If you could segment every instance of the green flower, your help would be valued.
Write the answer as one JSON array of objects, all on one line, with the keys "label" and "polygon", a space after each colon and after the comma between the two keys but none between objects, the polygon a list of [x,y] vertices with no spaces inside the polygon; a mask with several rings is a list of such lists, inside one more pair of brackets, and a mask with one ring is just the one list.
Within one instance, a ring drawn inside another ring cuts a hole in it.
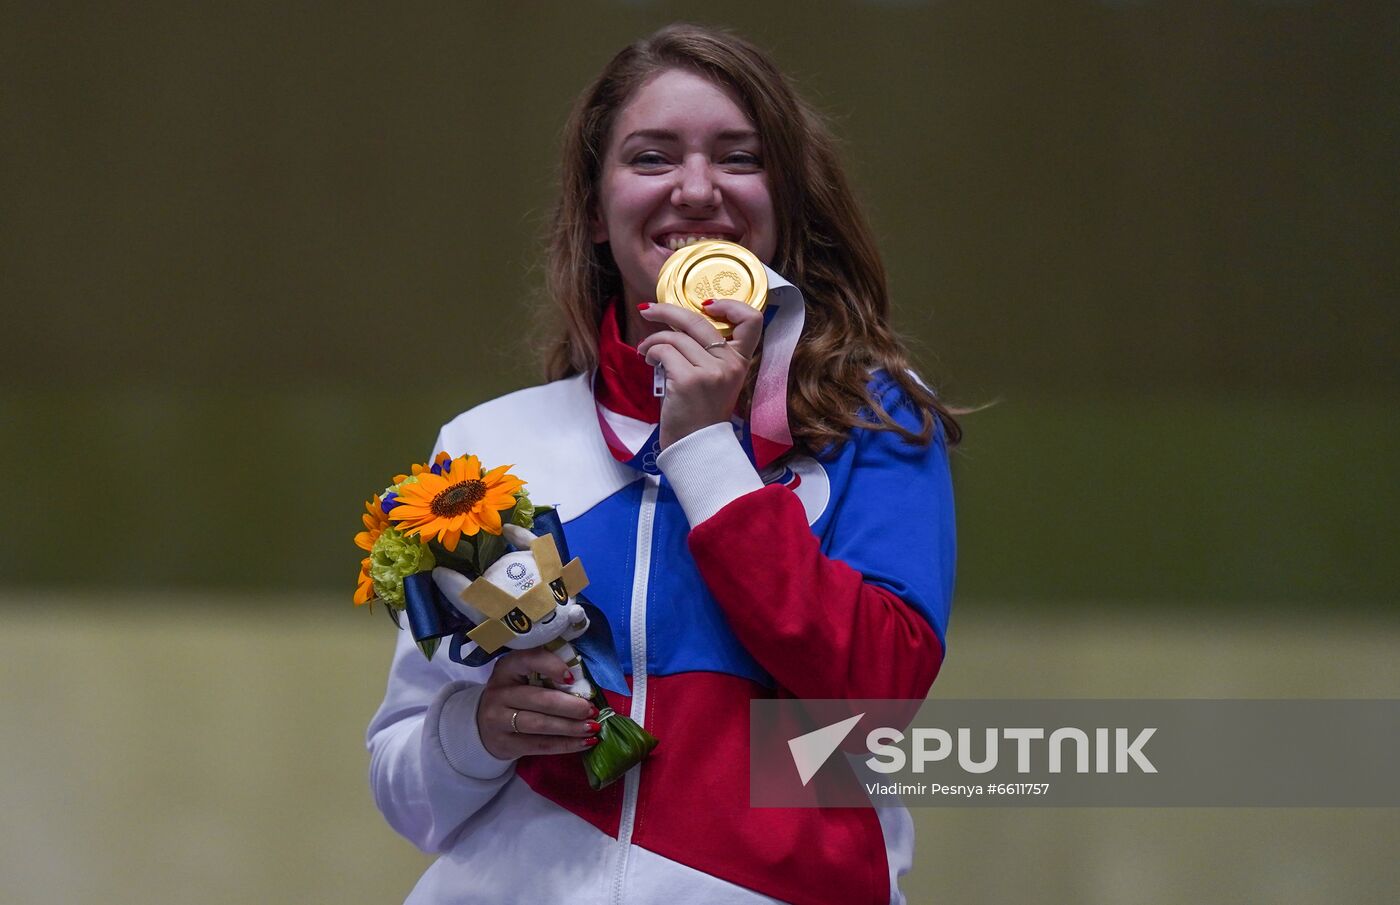
[{"label": "green flower", "polygon": [[525,489],[521,488],[514,492],[516,503],[512,511],[510,518],[511,523],[528,530],[532,528],[535,508],[529,497],[528,493]]},{"label": "green flower", "polygon": [[370,574],[374,585],[375,595],[391,607],[401,610],[405,607],[403,581],[408,575],[431,570],[437,563],[429,547],[416,537],[404,534],[390,525],[384,529],[374,543],[370,556]]}]

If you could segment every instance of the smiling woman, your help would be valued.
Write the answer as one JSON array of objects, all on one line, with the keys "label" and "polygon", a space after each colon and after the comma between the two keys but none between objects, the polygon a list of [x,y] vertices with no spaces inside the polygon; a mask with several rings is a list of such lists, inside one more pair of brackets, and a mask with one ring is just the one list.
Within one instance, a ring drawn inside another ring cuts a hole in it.
[{"label": "smiling woman", "polygon": [[[732,33],[675,25],[623,49],[580,96],[565,131],[561,190],[549,252],[550,291],[561,318],[543,384],[477,406],[443,426],[435,450],[513,464],[539,502],[555,503],[627,678],[606,702],[662,740],[651,758],[613,785],[594,792],[575,760],[600,730],[589,702],[530,680],[569,683],[567,664],[545,650],[514,651],[477,668],[423,659],[407,633],[400,633],[385,700],[368,731],[375,799],[393,826],[425,850],[443,853],[410,895],[410,902],[489,901],[903,902],[898,879],[912,864],[912,823],[904,810],[749,808],[749,702],[767,697],[923,699],[941,666],[953,584],[954,530],[947,452],[960,433],[948,409],[912,371],[890,327],[884,269],[822,121],[762,51]],[[739,244],[766,266],[771,317],[733,299],[704,300],[705,315],[654,299],[659,273],[677,249],[708,238]],[[792,430],[781,444],[751,430],[775,409]],[[653,393],[654,365],[664,365],[664,400]]]}]

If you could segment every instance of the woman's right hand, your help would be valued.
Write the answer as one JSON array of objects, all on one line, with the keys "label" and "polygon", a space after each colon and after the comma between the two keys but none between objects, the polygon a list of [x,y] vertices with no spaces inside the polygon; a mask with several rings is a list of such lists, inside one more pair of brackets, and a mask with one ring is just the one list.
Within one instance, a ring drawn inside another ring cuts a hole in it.
[{"label": "woman's right hand", "polygon": [[499,658],[479,700],[476,719],[480,738],[487,752],[504,761],[526,755],[581,752],[596,744],[600,724],[594,720],[599,712],[590,702],[567,692],[528,684],[532,672],[559,684],[572,684],[574,678],[562,658],[542,648],[511,652]]}]

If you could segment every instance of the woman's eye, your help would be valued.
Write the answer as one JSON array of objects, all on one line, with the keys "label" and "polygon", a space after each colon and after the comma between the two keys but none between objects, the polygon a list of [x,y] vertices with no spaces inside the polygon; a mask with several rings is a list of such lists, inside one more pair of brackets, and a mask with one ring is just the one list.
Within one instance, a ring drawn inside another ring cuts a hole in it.
[{"label": "woman's eye", "polygon": [[762,163],[759,157],[755,154],[748,152],[732,152],[723,159],[723,163],[732,166],[757,169],[762,167]]},{"label": "woman's eye", "polygon": [[646,151],[638,154],[633,157],[631,162],[633,166],[644,167],[642,168],[651,167],[664,166],[667,162],[666,158],[661,153],[653,151]]}]

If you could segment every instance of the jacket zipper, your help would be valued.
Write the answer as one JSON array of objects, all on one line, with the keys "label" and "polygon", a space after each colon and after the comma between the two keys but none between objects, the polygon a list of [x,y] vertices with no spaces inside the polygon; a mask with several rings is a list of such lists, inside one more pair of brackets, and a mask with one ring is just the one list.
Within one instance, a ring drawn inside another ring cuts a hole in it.
[{"label": "jacket zipper", "polygon": [[[630,646],[632,661],[632,679],[630,716],[640,726],[645,727],[647,696],[647,627],[646,614],[652,551],[653,524],[660,479],[657,475],[643,474],[644,487],[638,516],[630,614]],[[618,854],[614,876],[612,902],[616,905],[623,905],[625,884],[629,860],[642,765],[638,765],[624,775],[624,795],[618,833]]]}]

